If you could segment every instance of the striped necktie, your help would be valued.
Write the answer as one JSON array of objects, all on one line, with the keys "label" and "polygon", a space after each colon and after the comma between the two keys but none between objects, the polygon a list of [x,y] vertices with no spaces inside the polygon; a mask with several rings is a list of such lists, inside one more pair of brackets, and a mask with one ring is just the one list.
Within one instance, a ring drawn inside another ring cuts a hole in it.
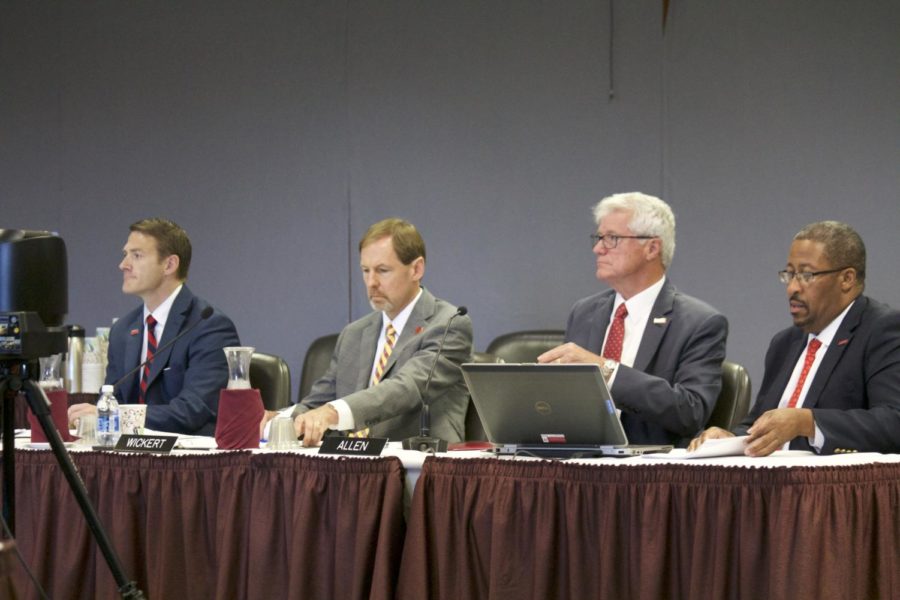
[{"label": "striped necktie", "polygon": [[396,342],[396,332],[392,324],[389,323],[385,332],[385,341],[382,353],[376,366],[370,385],[374,385],[378,383],[384,374],[387,363]]},{"label": "striped necktie", "polygon": [[[148,315],[146,319],[147,343],[147,351],[145,361],[150,361],[154,355],[157,349],[157,340],[155,334],[155,328],[157,321],[152,315]],[[151,363],[147,362],[143,368],[140,384],[139,403],[145,403],[145,397],[150,374]]]}]

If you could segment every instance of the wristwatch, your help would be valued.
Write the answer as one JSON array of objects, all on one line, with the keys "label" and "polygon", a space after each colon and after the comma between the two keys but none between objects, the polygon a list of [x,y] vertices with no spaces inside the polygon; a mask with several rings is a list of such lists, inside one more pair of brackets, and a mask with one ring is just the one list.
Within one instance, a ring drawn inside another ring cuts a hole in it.
[{"label": "wristwatch", "polygon": [[605,358],[601,364],[601,372],[604,379],[607,383],[618,365],[618,362],[612,359]]}]

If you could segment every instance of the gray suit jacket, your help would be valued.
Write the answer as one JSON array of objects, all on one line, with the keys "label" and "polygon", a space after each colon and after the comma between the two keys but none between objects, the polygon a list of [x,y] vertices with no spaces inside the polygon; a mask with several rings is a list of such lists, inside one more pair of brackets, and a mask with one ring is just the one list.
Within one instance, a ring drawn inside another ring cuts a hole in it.
[{"label": "gray suit jacket", "polygon": [[[669,443],[683,445],[704,427],[711,414],[721,388],[721,365],[725,357],[728,326],[726,318],[706,303],[681,293],[667,279],[653,307],[640,343],[634,367],[619,366],[611,391],[616,406],[622,410],[622,423],[631,444]],[[578,301],[573,308],[567,325],[566,340],[600,355],[615,298],[615,290],[608,290]]]},{"label": "gray suit jacket", "polygon": [[[308,396],[299,403],[293,414],[299,414],[339,398],[345,400],[351,408],[357,428],[368,427],[372,437],[387,437],[395,441],[418,435],[424,387],[447,323],[457,308],[424,290],[415,306],[389,359],[381,382],[374,386],[368,386],[382,324],[382,312],[374,312],[346,326],[339,335],[330,365],[325,375],[314,383]],[[431,434],[452,443],[463,440],[468,394],[459,366],[470,359],[472,351],[472,324],[468,316],[457,316],[452,322],[425,399],[431,405]]]}]

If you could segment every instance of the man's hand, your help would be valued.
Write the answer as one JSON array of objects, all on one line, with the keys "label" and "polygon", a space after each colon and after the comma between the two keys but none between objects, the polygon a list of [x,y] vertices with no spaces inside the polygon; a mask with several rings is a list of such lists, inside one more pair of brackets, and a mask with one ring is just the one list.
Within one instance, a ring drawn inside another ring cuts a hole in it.
[{"label": "man's hand", "polygon": [[262,440],[265,438],[264,434],[266,425],[273,419],[279,415],[278,411],[273,411],[265,410],[264,415],[260,423],[259,430],[259,439]]},{"label": "man's hand", "polygon": [[813,437],[815,433],[815,426],[812,411],[808,409],[786,408],[768,410],[760,416],[748,430],[747,447],[745,453],[750,456],[766,456],[779,449],[786,443],[800,436]]},{"label": "man's hand", "polygon": [[337,425],[339,416],[336,410],[329,404],[324,404],[316,409],[303,413],[294,418],[294,425],[297,436],[303,438],[302,442],[305,447],[317,446],[321,441],[325,432],[329,429],[329,425]]},{"label": "man's hand", "polygon": [[703,443],[705,441],[709,439],[720,439],[734,436],[734,434],[727,430],[717,427],[711,427],[702,432],[701,435],[691,441],[687,448],[688,452],[696,451]]},{"label": "man's hand", "polygon": [[67,412],[69,424],[76,424],[79,418],[84,415],[97,415],[97,409],[95,405],[86,403],[78,403],[80,404],[75,404],[69,407]]},{"label": "man's hand", "polygon": [[551,349],[537,357],[538,363],[592,363],[602,365],[605,360],[600,356],[590,352],[581,347],[576,344],[569,342]]}]

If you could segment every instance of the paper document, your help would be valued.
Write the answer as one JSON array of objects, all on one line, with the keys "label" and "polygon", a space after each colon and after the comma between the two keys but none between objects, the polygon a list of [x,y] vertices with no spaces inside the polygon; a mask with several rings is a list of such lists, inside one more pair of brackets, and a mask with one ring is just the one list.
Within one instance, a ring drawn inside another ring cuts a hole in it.
[{"label": "paper document", "polygon": [[665,454],[657,454],[653,453],[641,455],[647,458],[686,459],[696,459],[729,456],[742,456],[746,447],[746,440],[748,436],[736,436],[732,437],[706,440],[696,451],[690,452],[685,449],[674,449],[670,452]]}]

